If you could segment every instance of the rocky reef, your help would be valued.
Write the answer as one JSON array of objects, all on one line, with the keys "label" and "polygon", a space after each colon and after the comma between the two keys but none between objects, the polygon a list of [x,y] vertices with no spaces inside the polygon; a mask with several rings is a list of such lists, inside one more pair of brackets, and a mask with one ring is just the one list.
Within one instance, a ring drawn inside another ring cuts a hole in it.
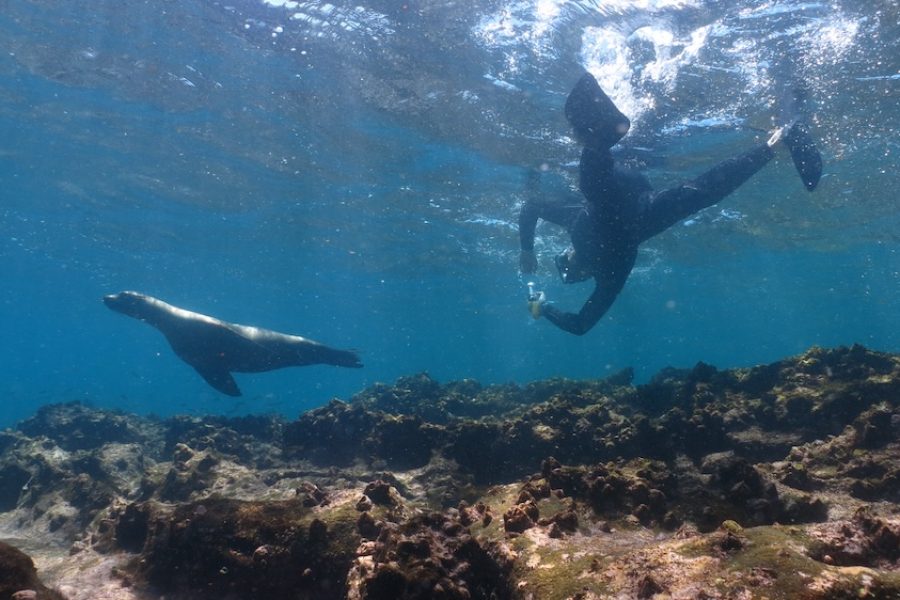
[{"label": "rocky reef", "polygon": [[470,380],[441,384],[423,374],[372,387],[344,402],[336,400],[290,421],[271,416],[152,419],[73,404],[48,405],[16,428],[0,432],[0,540],[0,599],[295,599],[586,600],[595,598],[754,599],[900,599],[900,357],[855,346],[830,350],[814,348],[800,356],[755,368],[720,370],[702,363],[689,370],[666,369],[645,385],[633,385],[629,371],[599,381],[546,380],[523,385],[484,386]]}]

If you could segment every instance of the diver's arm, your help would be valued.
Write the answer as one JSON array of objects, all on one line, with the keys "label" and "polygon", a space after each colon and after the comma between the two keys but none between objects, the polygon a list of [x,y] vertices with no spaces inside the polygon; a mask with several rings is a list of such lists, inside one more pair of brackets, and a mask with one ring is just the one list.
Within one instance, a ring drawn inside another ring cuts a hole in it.
[{"label": "diver's arm", "polygon": [[523,203],[519,216],[520,258],[520,267],[523,273],[533,273],[537,267],[537,261],[534,251],[535,231],[538,220],[544,220],[569,229],[583,211],[584,207],[580,200],[574,199],[570,196],[561,195],[548,199],[544,197],[530,197]]},{"label": "diver's arm", "polygon": [[545,317],[556,326],[563,330],[576,335],[582,335],[588,332],[610,308],[624,284],[624,278],[620,284],[610,285],[601,285],[597,282],[594,291],[582,308],[578,313],[563,312],[549,304],[541,304],[540,309],[540,315]]},{"label": "diver's arm", "polygon": [[607,293],[598,285],[590,297],[578,313],[573,313],[561,311],[548,303],[541,306],[540,315],[545,317],[558,328],[576,335],[584,335],[594,326],[613,303],[615,296]]}]

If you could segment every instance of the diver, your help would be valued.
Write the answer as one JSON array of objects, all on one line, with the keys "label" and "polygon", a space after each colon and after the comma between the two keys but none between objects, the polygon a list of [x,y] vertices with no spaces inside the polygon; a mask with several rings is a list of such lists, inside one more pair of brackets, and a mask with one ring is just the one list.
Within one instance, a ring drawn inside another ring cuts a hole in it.
[{"label": "diver", "polygon": [[821,175],[822,161],[802,121],[798,119],[775,130],[767,141],[735,157],[722,161],[694,179],[672,188],[655,191],[642,174],[626,170],[613,159],[611,149],[630,129],[630,120],[618,110],[590,73],[585,73],[572,90],[565,104],[565,114],[577,140],[583,145],[579,166],[579,187],[584,199],[579,203],[567,203],[534,197],[527,197],[519,215],[520,267],[524,274],[534,273],[538,264],[534,251],[535,228],[539,218],[566,228],[571,238],[571,248],[556,258],[556,265],[564,283],[578,283],[593,277],[596,288],[578,313],[565,312],[546,302],[545,295],[529,285],[529,308],[534,318],[544,317],[559,328],[579,336],[589,331],[609,309],[622,289],[635,263],[640,244],[693,214],[722,200],[755,174],[775,156],[774,148],[780,141],[786,145],[807,190],[815,189]]}]

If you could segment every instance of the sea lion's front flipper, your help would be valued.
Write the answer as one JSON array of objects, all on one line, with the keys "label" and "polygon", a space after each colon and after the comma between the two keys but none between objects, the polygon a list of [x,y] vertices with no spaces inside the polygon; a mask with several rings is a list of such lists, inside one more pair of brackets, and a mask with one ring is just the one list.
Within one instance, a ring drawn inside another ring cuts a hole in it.
[{"label": "sea lion's front flipper", "polygon": [[230,396],[242,396],[241,392],[229,371],[215,368],[192,365],[210,386],[223,393]]}]

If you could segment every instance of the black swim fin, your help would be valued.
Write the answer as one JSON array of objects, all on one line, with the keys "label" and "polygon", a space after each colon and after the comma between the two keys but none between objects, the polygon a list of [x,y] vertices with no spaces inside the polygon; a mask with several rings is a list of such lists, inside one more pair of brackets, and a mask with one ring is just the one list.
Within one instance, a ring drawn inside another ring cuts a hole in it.
[{"label": "black swim fin", "polygon": [[822,175],[822,158],[803,122],[796,121],[789,129],[784,136],[783,141],[789,150],[796,169],[807,190],[811,192],[815,189]]},{"label": "black swim fin", "polygon": [[565,114],[579,141],[585,146],[598,150],[607,150],[620,141],[630,128],[630,121],[615,105],[611,99],[605,94],[594,77],[587,71],[578,81],[568,96],[565,106]]}]

